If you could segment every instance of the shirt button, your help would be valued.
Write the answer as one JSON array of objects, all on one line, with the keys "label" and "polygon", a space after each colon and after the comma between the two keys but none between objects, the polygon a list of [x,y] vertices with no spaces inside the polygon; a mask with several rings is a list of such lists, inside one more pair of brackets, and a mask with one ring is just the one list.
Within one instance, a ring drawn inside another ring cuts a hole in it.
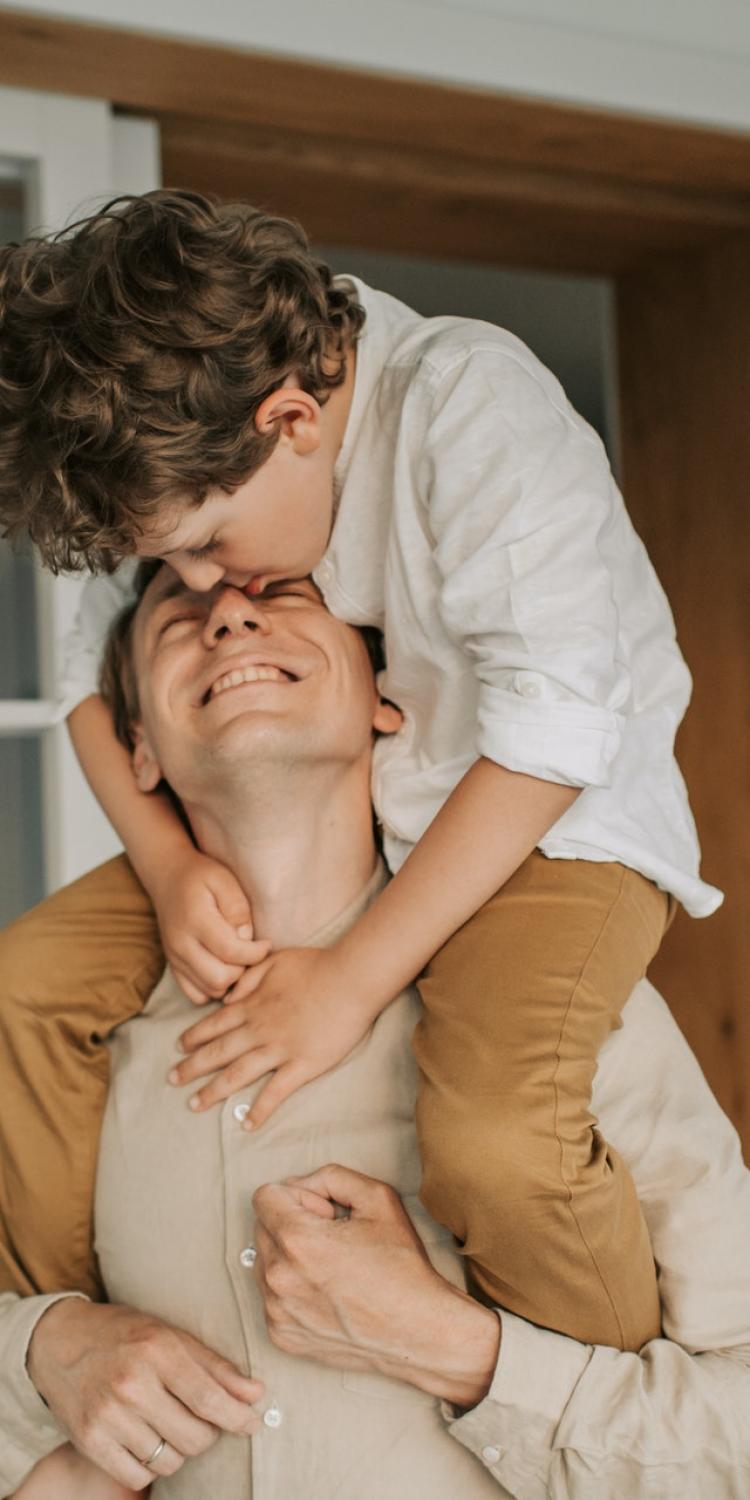
[{"label": "shirt button", "polygon": [[539,687],[536,683],[528,682],[523,682],[520,687],[520,692],[523,697],[527,699],[535,699],[539,697],[540,693]]},{"label": "shirt button", "polygon": [[252,1246],[247,1246],[240,1253],[239,1259],[243,1267],[249,1268],[254,1265],[257,1257],[257,1250]]},{"label": "shirt button", "polygon": [[263,1422],[266,1427],[274,1429],[279,1427],[282,1422],[282,1414],[277,1405],[275,1403],[267,1409],[263,1417]]},{"label": "shirt button", "polygon": [[493,1465],[498,1462],[502,1454],[502,1450],[495,1446],[489,1445],[482,1448],[482,1459],[488,1465]]},{"label": "shirt button", "polygon": [[234,1106],[232,1113],[235,1120],[241,1123],[246,1119],[250,1111],[250,1105],[247,1103],[239,1103]]}]

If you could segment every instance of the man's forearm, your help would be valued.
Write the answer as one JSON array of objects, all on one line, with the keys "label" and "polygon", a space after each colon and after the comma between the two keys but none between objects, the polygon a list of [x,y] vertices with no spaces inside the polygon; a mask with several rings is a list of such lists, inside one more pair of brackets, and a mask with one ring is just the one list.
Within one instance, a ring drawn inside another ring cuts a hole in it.
[{"label": "man's forearm", "polygon": [[486,759],[479,759],[462,779],[393,880],[337,947],[342,961],[351,967],[362,1009],[374,1015],[419,974],[438,949],[506,882],[578,796],[580,790],[512,772]]}]

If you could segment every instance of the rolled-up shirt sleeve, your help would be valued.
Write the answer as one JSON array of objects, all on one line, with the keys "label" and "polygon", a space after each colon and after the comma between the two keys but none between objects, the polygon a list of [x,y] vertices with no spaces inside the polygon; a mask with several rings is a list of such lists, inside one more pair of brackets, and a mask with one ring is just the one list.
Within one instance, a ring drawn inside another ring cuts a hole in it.
[{"label": "rolled-up shirt sleeve", "polygon": [[503,1313],[502,1352],[492,1387],[482,1403],[450,1425],[451,1434],[465,1445],[516,1500],[640,1500],[745,1500],[750,1490],[750,1345],[693,1355],[667,1339],[655,1340],[637,1354],[581,1344]]},{"label": "rolled-up shirt sleeve", "polygon": [[113,620],[134,597],[133,583],[137,564],[137,560],[125,560],[113,575],[98,575],[89,579],[84,586],[75,623],[64,643],[64,669],[58,697],[57,717],[64,720],[86,697],[99,692],[99,674],[103,650],[109,628]]},{"label": "rolled-up shirt sleeve", "polygon": [[0,1294],[0,1500],[13,1495],[36,1464],[68,1439],[68,1435],[59,1425],[37,1391],[28,1374],[27,1357],[30,1341],[40,1319],[53,1304],[67,1296],[80,1296],[80,1293],[62,1293],[19,1298],[14,1292]]},{"label": "rolled-up shirt sleeve", "polygon": [[601,442],[571,409],[553,376],[537,367],[479,349],[436,382],[421,457],[421,489],[428,497],[428,514],[440,584],[439,611],[445,629],[471,663],[479,684],[476,753],[517,771],[575,786],[607,785],[621,739],[622,713],[631,685],[626,663],[618,659],[619,620],[611,574],[602,556],[600,537],[612,521],[619,500]]}]

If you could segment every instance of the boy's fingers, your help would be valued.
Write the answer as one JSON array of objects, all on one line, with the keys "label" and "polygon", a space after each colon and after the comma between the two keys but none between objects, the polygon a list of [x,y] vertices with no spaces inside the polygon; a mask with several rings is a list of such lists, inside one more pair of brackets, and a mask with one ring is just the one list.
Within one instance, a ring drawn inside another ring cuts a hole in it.
[{"label": "boy's fingers", "polygon": [[204,945],[197,942],[191,953],[189,965],[194,981],[205,990],[211,999],[221,999],[231,985],[237,982],[244,972],[244,966],[226,964],[214,956],[213,952]]},{"label": "boy's fingers", "polygon": [[255,1082],[280,1064],[278,1053],[268,1047],[246,1052],[215,1075],[213,1079],[193,1096],[189,1102],[192,1110],[201,1111],[225,1100],[233,1094]]},{"label": "boy's fingers", "polygon": [[213,895],[220,913],[235,929],[242,925],[251,927],[252,915],[250,905],[235,876],[227,869],[215,864],[207,874],[206,883]]},{"label": "boy's fingers", "polygon": [[246,998],[257,990],[272,966],[270,959],[264,959],[246,970],[227,992],[224,998],[224,1006],[230,1006],[238,1001]]},{"label": "boy's fingers", "polygon": [[201,1005],[206,1004],[210,997],[202,989],[198,987],[188,975],[183,972],[179,971],[172,964],[172,971],[182,991],[191,1002],[196,1005]]},{"label": "boy's fingers", "polygon": [[300,1087],[309,1080],[309,1072],[295,1060],[286,1063],[279,1068],[258,1095],[244,1124],[245,1129],[256,1128],[264,1124],[276,1109]]},{"label": "boy's fingers", "polygon": [[188,1028],[179,1038],[179,1046],[187,1052],[193,1052],[199,1047],[245,1024],[244,1014],[236,1008],[229,1008],[225,1006]]},{"label": "boy's fingers", "polygon": [[238,1030],[218,1038],[200,1047],[188,1058],[173,1067],[167,1076],[171,1084],[183,1085],[205,1075],[213,1073],[247,1052],[249,1046],[248,1039]]},{"label": "boy's fingers", "polygon": [[209,920],[204,920],[194,934],[203,947],[217,960],[224,964],[235,966],[241,966],[242,970],[266,957],[271,947],[270,940],[253,938],[251,928],[244,938],[239,935],[239,930],[226,921],[218,912]]}]

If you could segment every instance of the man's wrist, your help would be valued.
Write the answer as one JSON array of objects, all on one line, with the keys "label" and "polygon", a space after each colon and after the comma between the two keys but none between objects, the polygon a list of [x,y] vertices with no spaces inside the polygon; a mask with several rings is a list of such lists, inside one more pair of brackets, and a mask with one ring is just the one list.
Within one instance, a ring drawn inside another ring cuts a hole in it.
[{"label": "man's wrist", "polygon": [[499,1360],[502,1332],[500,1316],[434,1273],[440,1284],[440,1304],[435,1304],[434,1313],[424,1331],[415,1342],[408,1318],[404,1319],[404,1348],[398,1350],[393,1359],[384,1361],[382,1372],[402,1380],[465,1411],[482,1401],[491,1387]]}]

